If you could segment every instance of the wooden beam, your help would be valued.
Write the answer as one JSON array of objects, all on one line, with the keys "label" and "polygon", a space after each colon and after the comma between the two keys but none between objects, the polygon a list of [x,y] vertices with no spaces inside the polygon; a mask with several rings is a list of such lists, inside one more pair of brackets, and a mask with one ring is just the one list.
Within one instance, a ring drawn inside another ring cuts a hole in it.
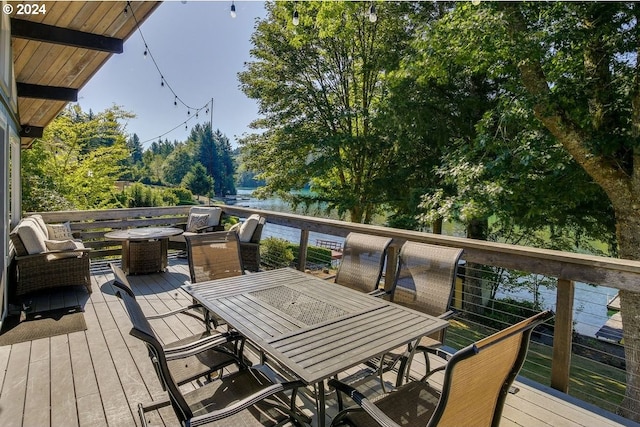
[{"label": "wooden beam", "polygon": [[44,127],[41,127],[33,126],[26,124],[22,124],[21,128],[19,133],[20,137],[27,138],[38,138],[42,137],[43,133]]},{"label": "wooden beam", "polygon": [[45,86],[26,83],[16,82],[17,90],[17,95],[21,97],[43,99],[61,101],[76,102],[78,98],[78,90],[72,88],[52,86]]},{"label": "wooden beam", "polygon": [[111,53],[123,53],[123,40],[111,37],[64,28],[21,19],[11,18],[11,35],[14,37],[43,42],[57,44],[106,52]]}]

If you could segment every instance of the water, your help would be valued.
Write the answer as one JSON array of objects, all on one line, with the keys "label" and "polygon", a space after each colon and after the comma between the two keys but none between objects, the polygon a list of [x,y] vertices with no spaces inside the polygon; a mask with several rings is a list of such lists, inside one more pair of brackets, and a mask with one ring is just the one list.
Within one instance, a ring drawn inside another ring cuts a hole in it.
[{"label": "water", "polygon": [[[591,337],[595,337],[596,332],[608,321],[607,304],[617,293],[616,289],[603,286],[595,286],[580,282],[575,282],[574,303],[573,312],[574,328],[577,333]],[[542,302],[542,307],[556,311],[556,290],[541,287],[539,291]],[[523,288],[516,291],[502,292],[498,292],[496,296],[498,298],[510,297],[519,300],[532,300],[532,294]]]},{"label": "water", "polygon": [[[308,210],[299,206],[295,211],[290,204],[277,197],[266,199],[259,199],[251,197],[253,189],[241,188],[237,190],[237,195],[241,200],[236,201],[235,205],[256,209],[269,210],[279,212],[283,212],[300,214],[314,216],[320,216],[317,208]],[[263,230],[263,238],[274,237],[281,238],[293,243],[299,243],[300,239],[300,230],[294,228],[273,224],[267,222]],[[317,240],[325,240],[334,241],[343,244],[344,238],[338,236],[314,232],[309,232],[309,244],[314,246]],[[335,219],[339,219],[337,215],[328,215]],[[322,214],[323,218],[328,216]]]},{"label": "water", "polygon": [[[616,289],[603,286],[594,286],[576,281],[574,300],[574,327],[577,333],[591,337],[595,337],[595,333],[608,321],[607,304],[617,293]],[[289,212],[314,216],[321,216],[312,209],[308,211],[301,207],[294,211],[290,204],[276,197],[262,200],[251,197],[253,189],[237,189],[238,197],[243,198],[234,204],[251,208],[283,212]],[[299,243],[300,237],[300,230],[288,227],[267,223],[263,230],[263,237],[276,237],[285,239],[293,243]],[[556,290],[540,287],[540,294],[543,307],[547,309],[556,310]],[[510,297],[519,300],[532,300],[532,294],[527,289],[519,289],[515,291],[502,291],[497,294],[498,298]],[[309,245],[315,245],[317,239],[334,241],[343,244],[345,238],[321,233],[310,232]],[[462,236],[464,231],[452,224],[445,224],[444,234]]]}]

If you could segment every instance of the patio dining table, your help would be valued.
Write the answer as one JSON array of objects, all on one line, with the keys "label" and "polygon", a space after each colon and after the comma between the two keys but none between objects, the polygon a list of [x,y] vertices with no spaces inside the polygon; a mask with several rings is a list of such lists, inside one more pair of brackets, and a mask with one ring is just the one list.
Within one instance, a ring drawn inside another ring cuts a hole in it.
[{"label": "patio dining table", "polygon": [[325,404],[324,381],[352,367],[446,327],[449,322],[401,306],[318,278],[290,268],[284,268],[182,286],[190,295],[244,336],[289,373],[302,380],[308,385],[317,385],[317,403],[318,425],[325,426]]}]

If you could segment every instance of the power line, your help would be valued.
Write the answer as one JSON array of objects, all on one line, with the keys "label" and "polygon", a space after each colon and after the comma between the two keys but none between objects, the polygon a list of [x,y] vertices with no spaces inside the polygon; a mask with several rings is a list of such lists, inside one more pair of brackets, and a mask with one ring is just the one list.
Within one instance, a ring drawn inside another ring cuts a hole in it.
[{"label": "power line", "polygon": [[[141,30],[139,22],[136,17],[131,3],[127,0],[127,5],[124,10],[125,15],[130,12],[134,20],[137,29],[144,44],[145,49],[143,55],[150,58],[156,69],[160,77],[160,83],[162,87],[166,86],[174,97],[174,104],[177,108],[178,102],[187,108],[188,118],[170,130],[160,135],[142,142],[142,144],[161,138],[182,126],[186,126],[189,121],[194,118],[198,118],[201,111],[206,110],[207,115],[209,112],[209,105],[211,102],[211,113],[213,110],[213,98],[211,101],[207,101],[202,107],[198,108],[192,106],[186,103],[174,90],[163,74]],[[193,115],[191,114],[192,110],[196,113]]]}]

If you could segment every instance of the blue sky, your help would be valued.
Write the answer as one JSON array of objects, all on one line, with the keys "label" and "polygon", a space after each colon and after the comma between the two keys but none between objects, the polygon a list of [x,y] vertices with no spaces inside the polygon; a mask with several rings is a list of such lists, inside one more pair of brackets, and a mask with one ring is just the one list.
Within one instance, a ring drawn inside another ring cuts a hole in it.
[{"label": "blue sky", "polygon": [[[249,60],[250,40],[256,18],[265,16],[264,1],[235,1],[237,18],[230,18],[231,1],[176,1],[165,1],[141,26],[142,34],[166,81],[186,104],[198,108],[213,100],[213,127],[220,130],[235,144],[236,137],[250,131],[248,124],[259,115],[256,101],[247,98],[238,87],[237,73],[243,70],[243,63]],[[189,132],[182,123],[194,114],[188,115],[186,106],[174,107],[174,98],[169,88],[161,86],[161,77],[149,56],[144,57],[145,44],[137,31],[125,42],[124,53],[112,57],[79,93],[79,103],[84,110],[102,111],[115,104],[136,114],[137,118],[127,121],[126,132],[137,134],[142,142],[153,139],[177,126],[176,130],[163,137],[172,140],[185,140]],[[198,122],[202,123],[210,121],[210,115],[203,112],[186,123],[189,129]]]}]

